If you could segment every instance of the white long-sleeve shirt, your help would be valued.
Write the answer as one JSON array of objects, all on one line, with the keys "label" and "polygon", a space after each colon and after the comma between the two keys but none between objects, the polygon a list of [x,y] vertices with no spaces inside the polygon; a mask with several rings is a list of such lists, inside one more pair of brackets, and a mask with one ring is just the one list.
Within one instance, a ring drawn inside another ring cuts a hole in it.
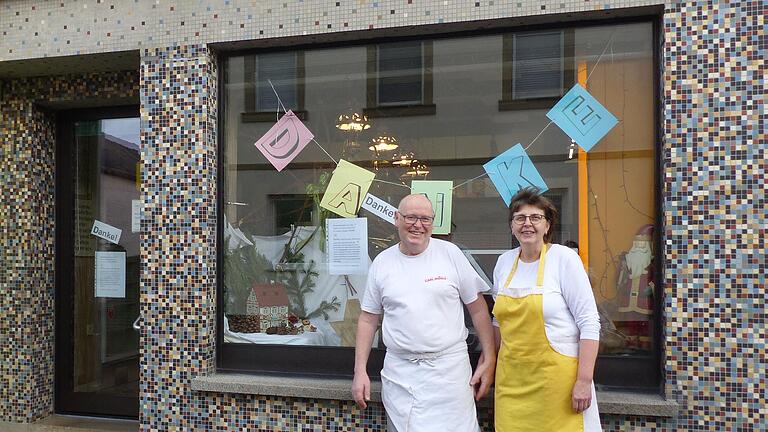
[{"label": "white long-sleeve shirt", "polygon": [[[545,265],[543,289],[543,312],[546,336],[554,349],[562,354],[574,357],[578,357],[578,342],[582,339],[599,340],[600,322],[593,292],[589,280],[579,256],[571,249],[561,245],[553,244],[547,251]],[[528,263],[519,260],[518,268],[506,291],[502,288],[520,251],[518,247],[501,255],[494,270],[494,284],[492,290],[494,300],[499,295],[514,295],[514,291],[509,289],[535,287],[539,261]],[[494,320],[494,325],[498,327],[499,323]]]}]

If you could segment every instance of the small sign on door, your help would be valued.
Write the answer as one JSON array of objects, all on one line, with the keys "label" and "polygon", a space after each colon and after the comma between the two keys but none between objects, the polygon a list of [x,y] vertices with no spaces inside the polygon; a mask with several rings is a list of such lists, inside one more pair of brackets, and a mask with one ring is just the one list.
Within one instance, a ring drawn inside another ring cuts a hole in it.
[{"label": "small sign on door", "polygon": [[99,251],[95,251],[95,297],[121,298],[125,298],[125,286],[126,256],[125,252]]},{"label": "small sign on door", "polygon": [[92,227],[91,234],[104,239],[114,244],[118,244],[121,236],[122,230],[97,220],[95,219]]}]

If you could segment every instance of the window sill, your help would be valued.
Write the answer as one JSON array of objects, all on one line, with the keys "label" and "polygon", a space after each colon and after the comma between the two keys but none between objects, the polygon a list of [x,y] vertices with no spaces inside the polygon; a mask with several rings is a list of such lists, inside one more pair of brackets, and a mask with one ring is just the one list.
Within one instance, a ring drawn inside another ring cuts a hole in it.
[{"label": "window sill", "polygon": [[[334,400],[352,400],[350,388],[351,380],[346,378],[299,377],[273,376],[229,373],[215,373],[209,376],[199,377],[192,380],[192,390],[196,391],[246,394]],[[614,391],[598,391],[597,396],[601,414],[658,417],[676,417],[680,406],[675,401],[666,399],[660,395]],[[372,385],[371,398],[373,402],[381,402],[381,383],[373,380]],[[483,407],[491,407],[493,398],[487,397],[478,404]]]},{"label": "window sill", "polygon": [[386,106],[367,108],[363,108],[363,114],[369,118],[394,117],[423,116],[432,115],[436,114],[436,104],[422,104],[420,105]]},{"label": "window sill", "polygon": [[[276,112],[272,111],[270,112],[260,111],[255,112],[241,112],[241,123],[252,123],[263,122],[276,123]],[[301,121],[306,121],[308,117],[308,112],[304,110],[294,110],[293,112]],[[281,111],[279,115],[280,119],[285,114]]]},{"label": "window sill", "polygon": [[[192,380],[192,390],[207,392],[216,392],[304,398],[339,400],[352,400],[351,391],[351,378],[333,378],[290,376],[257,375],[233,373],[215,373],[208,376],[197,377]],[[379,381],[372,381],[371,398],[373,402],[380,402],[381,385]]]}]

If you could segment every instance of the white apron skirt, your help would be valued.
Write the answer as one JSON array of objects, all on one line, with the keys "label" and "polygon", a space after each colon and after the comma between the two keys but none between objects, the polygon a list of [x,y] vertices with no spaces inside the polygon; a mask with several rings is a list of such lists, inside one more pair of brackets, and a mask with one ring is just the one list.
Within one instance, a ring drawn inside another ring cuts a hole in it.
[{"label": "white apron skirt", "polygon": [[389,432],[443,432],[447,431],[466,432],[479,432],[473,390],[469,383],[472,372],[466,345],[463,341],[449,349],[439,353],[416,354],[387,352],[381,374],[382,382],[382,401],[387,413]]}]

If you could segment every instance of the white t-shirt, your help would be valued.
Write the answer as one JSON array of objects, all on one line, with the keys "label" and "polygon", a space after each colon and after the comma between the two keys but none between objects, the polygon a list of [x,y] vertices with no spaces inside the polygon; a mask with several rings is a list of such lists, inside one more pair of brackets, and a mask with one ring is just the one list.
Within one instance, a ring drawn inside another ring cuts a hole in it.
[{"label": "white t-shirt", "polygon": [[[546,336],[554,349],[563,354],[573,357],[578,356],[578,341],[582,339],[599,340],[600,322],[592,288],[579,256],[572,249],[554,243],[547,251],[545,266],[543,288],[543,312]],[[494,299],[500,294],[516,296],[513,289],[535,287],[538,270],[539,260],[529,263],[519,261],[517,270],[505,292],[503,287],[519,251],[519,247],[500,255],[494,270],[494,283],[492,292]],[[494,318],[494,326],[499,326]]]},{"label": "white t-shirt", "polygon": [[411,256],[403,254],[397,245],[388,248],[375,258],[369,270],[367,285],[361,304],[361,309],[372,314],[383,314],[382,330],[384,343],[390,351],[405,353],[427,353],[443,351],[467,339],[468,333],[464,320],[462,303],[467,304],[476,300],[480,292],[488,291],[489,287],[476,272],[458,247],[449,242],[432,238],[426,250],[419,255]]}]

